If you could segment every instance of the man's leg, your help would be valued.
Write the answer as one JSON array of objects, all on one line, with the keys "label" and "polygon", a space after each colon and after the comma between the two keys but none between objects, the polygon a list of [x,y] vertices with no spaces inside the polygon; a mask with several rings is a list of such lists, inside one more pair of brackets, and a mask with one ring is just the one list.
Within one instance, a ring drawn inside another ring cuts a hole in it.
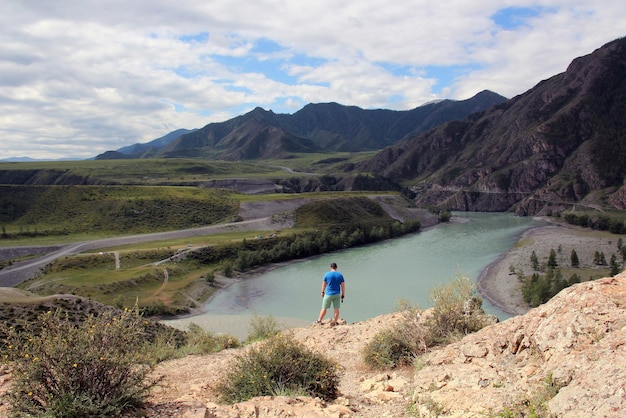
[{"label": "man's leg", "polygon": [[337,323],[339,318],[339,314],[340,310],[338,308],[334,308],[334,318],[333,320],[335,324]]},{"label": "man's leg", "polygon": [[321,310],[318,318],[318,322],[321,322],[326,314],[327,310],[326,308],[322,308]]}]

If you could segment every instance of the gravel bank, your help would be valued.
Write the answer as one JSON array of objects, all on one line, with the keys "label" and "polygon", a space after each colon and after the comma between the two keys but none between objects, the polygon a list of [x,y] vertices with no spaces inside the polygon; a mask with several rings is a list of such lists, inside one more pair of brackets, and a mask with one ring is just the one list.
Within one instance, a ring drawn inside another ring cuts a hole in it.
[{"label": "gravel bank", "polygon": [[[537,254],[540,263],[546,261],[552,248],[557,252],[557,261],[559,265],[569,266],[571,262],[570,258],[572,250],[576,251],[580,261],[580,266],[597,269],[599,277],[604,277],[607,269],[601,269],[593,264],[594,255],[596,251],[603,251],[608,262],[612,254],[617,254],[618,261],[622,260],[621,253],[618,253],[617,240],[623,236],[566,225],[555,224],[531,229],[522,234],[515,246],[484,270],[478,278],[478,288],[481,294],[493,304],[508,313],[513,315],[524,314],[530,309],[523,299],[521,291],[521,284],[518,279],[518,273],[523,272],[525,276],[530,276],[533,272],[530,263],[530,258],[533,251]],[[514,269],[514,273],[511,272],[511,265]]]}]

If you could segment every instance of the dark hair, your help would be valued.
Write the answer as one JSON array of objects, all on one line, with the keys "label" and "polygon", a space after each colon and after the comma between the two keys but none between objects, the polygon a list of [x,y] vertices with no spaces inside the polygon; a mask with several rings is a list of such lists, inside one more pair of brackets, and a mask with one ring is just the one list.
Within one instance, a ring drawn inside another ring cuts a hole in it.
[{"label": "dark hair", "polygon": [[333,262],[334,263],[331,263],[330,267],[335,269],[337,268],[337,264]]}]

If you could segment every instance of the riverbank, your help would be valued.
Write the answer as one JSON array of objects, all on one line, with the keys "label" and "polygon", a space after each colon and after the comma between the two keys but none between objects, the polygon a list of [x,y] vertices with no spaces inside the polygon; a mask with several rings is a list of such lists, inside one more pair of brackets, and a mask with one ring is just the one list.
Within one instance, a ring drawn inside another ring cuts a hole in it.
[{"label": "riverbank", "polygon": [[[557,263],[562,266],[570,266],[572,250],[575,250],[580,261],[580,268],[598,269],[598,276],[603,277],[607,275],[606,268],[600,268],[593,263],[595,252],[600,251],[604,253],[608,262],[612,254],[618,254],[617,241],[621,236],[602,231],[598,231],[561,224],[552,224],[530,229],[523,233],[511,250],[501,256],[481,273],[477,281],[477,287],[482,296],[494,305],[512,315],[520,315],[528,312],[530,308],[523,299],[520,282],[517,275],[521,272],[527,277],[533,274],[530,259],[532,252],[536,253],[540,263],[547,261],[551,248],[557,252]],[[616,258],[621,262],[621,254]]]},{"label": "riverbank", "polygon": [[[397,307],[399,298],[408,298],[414,306],[430,307],[428,295],[433,286],[446,282],[457,275],[461,265],[474,279],[486,267],[483,254],[498,254],[510,247],[521,231],[537,223],[527,219],[519,220],[512,216],[473,215],[453,217],[450,224],[442,224],[426,228],[419,233],[396,240],[349,250],[337,256],[325,255],[267,265],[231,278],[216,276],[216,281],[219,285],[212,297],[201,307],[203,311],[194,316],[188,315],[185,320],[172,322],[177,327],[184,327],[186,322],[194,322],[213,332],[231,333],[239,336],[247,330],[250,320],[244,315],[258,312],[260,316],[293,317],[305,320],[304,325],[310,324],[316,318],[319,308],[319,285],[315,279],[327,266],[330,261],[337,261],[347,273],[348,281],[359,285],[349,288],[346,312],[341,312],[343,318],[350,323],[365,320],[374,316],[394,311]],[[376,285],[376,279],[394,271],[393,285],[381,290],[376,300],[372,300],[368,289]],[[433,262],[443,251],[454,251],[454,263],[441,264]],[[497,309],[495,314],[503,320],[510,316]],[[229,315],[241,315],[236,322]],[[292,322],[280,317],[280,322]],[[318,258],[329,259],[321,263]],[[282,270],[278,273],[272,273],[274,269]],[[226,322],[235,327],[225,327]],[[489,313],[495,312],[488,305]],[[398,285],[403,289],[398,294]],[[276,282],[284,283],[277,287]],[[477,247],[476,242],[484,244]],[[499,232],[492,233],[492,228]]]},{"label": "riverbank", "polygon": [[[581,269],[592,269],[600,278],[608,275],[606,268],[599,268],[593,264],[595,251],[603,251],[608,262],[612,254],[618,254],[617,241],[620,237],[604,232],[553,223],[545,226],[532,228],[521,234],[512,248],[483,270],[477,280],[477,288],[482,297],[501,310],[513,316],[524,314],[531,309],[523,299],[520,282],[517,275],[521,272],[528,278],[533,274],[530,261],[531,254],[534,250],[541,264],[546,262],[551,249],[557,250],[557,261],[560,266],[567,267],[572,263],[570,257],[572,249],[576,251],[580,261]],[[212,315],[202,314],[166,321],[170,325],[184,330],[192,321],[213,332],[230,334],[242,339],[246,339],[253,315]],[[265,266],[245,274],[237,279],[230,279],[225,286],[239,280],[252,279],[280,266],[285,266],[292,262],[286,262],[279,265]],[[285,328],[291,328],[305,326],[311,323],[300,319],[278,317],[274,319]],[[464,218],[457,218],[455,222],[465,222]],[[621,254],[618,258],[621,262]]]}]

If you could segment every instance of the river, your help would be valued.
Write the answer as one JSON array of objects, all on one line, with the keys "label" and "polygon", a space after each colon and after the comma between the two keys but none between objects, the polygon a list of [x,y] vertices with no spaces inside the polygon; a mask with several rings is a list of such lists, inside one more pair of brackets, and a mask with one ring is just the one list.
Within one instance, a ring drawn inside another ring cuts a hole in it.
[{"label": "river", "polygon": [[[379,243],[345,250],[283,265],[257,276],[237,281],[220,292],[206,304],[204,314],[189,318],[166,321],[171,325],[183,328],[190,322],[195,322],[213,331],[231,330],[242,321],[249,321],[250,315],[271,316],[298,326],[312,323],[319,312],[321,301],[320,291],[323,274],[328,270],[331,262],[336,262],[346,281],[346,297],[341,309],[341,317],[351,323],[394,311],[401,299],[422,308],[430,307],[429,291],[435,286],[449,283],[458,273],[476,280],[484,269],[512,247],[523,232],[532,227],[543,225],[542,220],[499,213],[453,213],[453,222],[413,234]],[[511,316],[485,301],[482,308],[503,320]]]}]

